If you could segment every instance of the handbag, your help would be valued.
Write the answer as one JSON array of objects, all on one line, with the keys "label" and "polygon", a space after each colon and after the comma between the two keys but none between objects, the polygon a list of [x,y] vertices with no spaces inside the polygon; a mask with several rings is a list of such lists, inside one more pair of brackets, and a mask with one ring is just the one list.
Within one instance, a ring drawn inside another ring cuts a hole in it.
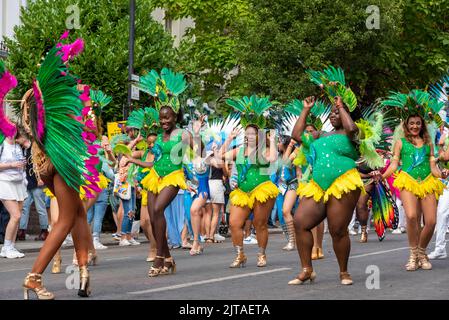
[{"label": "handbag", "polygon": [[131,184],[127,181],[122,182],[118,174],[115,176],[114,185],[114,194],[118,196],[120,199],[125,200],[130,200],[131,198]]}]

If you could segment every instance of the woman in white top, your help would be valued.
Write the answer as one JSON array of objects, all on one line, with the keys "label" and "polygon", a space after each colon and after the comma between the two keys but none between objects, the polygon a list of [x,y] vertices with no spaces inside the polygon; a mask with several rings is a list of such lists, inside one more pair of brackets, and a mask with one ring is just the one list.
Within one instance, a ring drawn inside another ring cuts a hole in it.
[{"label": "woman in white top", "polygon": [[6,229],[5,240],[4,245],[1,251],[0,256],[7,258],[21,258],[25,255],[15,249],[15,241],[24,201],[27,197],[26,178],[25,168],[26,166],[26,160],[24,155],[23,148],[30,148],[30,143],[23,131],[18,129],[15,138],[5,138],[4,142],[0,145],[0,199],[10,215],[10,219]]}]

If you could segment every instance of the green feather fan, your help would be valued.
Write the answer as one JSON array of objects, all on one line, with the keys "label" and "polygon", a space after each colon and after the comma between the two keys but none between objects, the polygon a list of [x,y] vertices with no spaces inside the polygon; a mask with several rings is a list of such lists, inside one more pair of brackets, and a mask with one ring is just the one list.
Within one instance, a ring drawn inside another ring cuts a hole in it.
[{"label": "green feather fan", "polygon": [[[58,48],[54,47],[50,51],[41,65],[36,79],[43,97],[44,109],[45,115],[43,120],[42,118],[42,111],[35,104],[30,111],[32,122],[31,124],[35,139],[47,155],[51,160],[57,171],[64,179],[69,186],[79,192],[81,186],[85,184],[83,174],[88,174],[84,161],[89,158],[87,147],[82,138],[83,124],[74,119],[73,117],[81,116],[81,111],[83,107],[77,88],[77,82],[75,78],[69,75],[69,70],[62,60]],[[45,123],[45,132],[44,137],[38,138],[39,126],[43,126],[42,119]]]},{"label": "green feather fan", "polygon": [[131,155],[132,153],[131,149],[127,146],[123,144],[118,144],[113,148],[113,152],[116,154],[118,154]]},{"label": "green feather fan", "polygon": [[160,74],[154,70],[140,78],[139,86],[140,90],[144,91],[152,96],[154,100],[154,106],[159,111],[164,106],[170,106],[177,114],[181,106],[178,97],[181,94],[187,89],[187,83],[183,74],[174,72],[167,68],[163,68]]},{"label": "green feather fan", "polygon": [[245,128],[251,125],[255,125],[259,128],[263,128],[267,125],[267,121],[264,113],[269,110],[272,105],[270,101],[269,97],[264,97],[260,98],[253,94],[250,98],[246,96],[240,99],[227,99],[226,103],[237,111],[241,113],[241,125]]},{"label": "green feather fan", "polygon": [[[340,96],[344,102],[351,112],[357,107],[357,99],[355,95],[352,90],[348,87],[346,87],[346,82],[344,73],[341,68],[336,68],[331,66],[321,71],[307,70],[306,73],[308,73],[310,77],[311,82],[323,88],[332,104],[335,96]],[[337,84],[330,84],[335,83]]]},{"label": "green feather fan", "polygon": [[376,151],[375,145],[380,143],[383,126],[383,116],[381,112],[374,114],[374,121],[371,122],[364,119],[361,119],[355,123],[359,129],[359,143],[360,141],[359,150],[367,165],[372,169],[376,169],[380,168],[384,166],[384,162],[382,158]]}]

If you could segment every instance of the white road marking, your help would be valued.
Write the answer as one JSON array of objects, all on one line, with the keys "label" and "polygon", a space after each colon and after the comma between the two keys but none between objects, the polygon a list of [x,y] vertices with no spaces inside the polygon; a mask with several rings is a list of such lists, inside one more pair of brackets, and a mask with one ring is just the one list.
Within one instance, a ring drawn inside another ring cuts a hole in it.
[{"label": "white road marking", "polygon": [[292,268],[279,268],[277,269],[269,270],[260,272],[256,272],[239,275],[217,278],[206,280],[187,283],[159,288],[140,291],[133,292],[129,292],[126,294],[136,295],[150,293],[172,290],[207,284],[229,280],[238,279],[246,277],[255,276],[272,273],[276,272],[287,271],[292,270]]},{"label": "white road marking", "polygon": [[390,250],[380,251],[364,254],[352,256],[349,257],[349,259],[351,259],[363,257],[375,255],[377,255],[390,252],[399,251],[411,248],[409,247],[402,247],[400,248],[392,249]]}]

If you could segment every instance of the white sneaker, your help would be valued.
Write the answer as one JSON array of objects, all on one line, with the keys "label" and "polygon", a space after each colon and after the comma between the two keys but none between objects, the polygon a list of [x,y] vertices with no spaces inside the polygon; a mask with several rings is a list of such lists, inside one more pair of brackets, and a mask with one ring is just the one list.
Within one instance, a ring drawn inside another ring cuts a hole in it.
[{"label": "white sneaker", "polygon": [[200,237],[200,242],[203,243],[205,242],[205,238],[207,238],[201,235],[200,235],[199,239]]},{"label": "white sneaker", "polygon": [[96,238],[93,242],[94,246],[95,249],[98,250],[104,250],[108,248],[108,247],[104,245],[97,239]]},{"label": "white sneaker", "polygon": [[119,246],[129,246],[133,245],[126,239],[122,239],[124,240],[120,240]]},{"label": "white sneaker", "polygon": [[257,239],[256,239],[251,236],[248,237],[243,240],[244,244],[255,244],[259,243],[257,241]]},{"label": "white sneaker", "polygon": [[68,234],[62,245],[63,246],[73,246],[73,240],[71,234]]},{"label": "white sneaker", "polygon": [[129,240],[128,241],[132,246],[136,246],[141,244],[141,243],[132,238]]},{"label": "white sneaker", "polygon": [[434,251],[432,252],[428,255],[428,257],[430,260],[441,259],[446,259],[447,257],[447,256],[446,252],[440,252],[442,253]]},{"label": "white sneaker", "polygon": [[402,233],[406,233],[406,228],[404,227],[400,227],[400,229]]},{"label": "white sneaker", "polygon": [[226,238],[222,236],[219,234],[215,234],[214,237],[215,241],[225,241]]},{"label": "white sneaker", "polygon": [[446,233],[449,234],[449,228],[448,226]]},{"label": "white sneaker", "polygon": [[5,258],[6,258],[6,251],[5,246],[3,246],[0,253],[0,257]]},{"label": "white sneaker", "polygon": [[23,258],[25,255],[17,250],[16,248],[12,247],[5,249],[5,257],[9,259]]},{"label": "white sneaker", "polygon": [[393,229],[392,234],[402,234],[402,232],[400,228],[398,228],[394,230]]},{"label": "white sneaker", "polygon": [[349,231],[349,235],[355,236],[356,234],[357,236],[357,232],[355,230],[351,229]]}]

